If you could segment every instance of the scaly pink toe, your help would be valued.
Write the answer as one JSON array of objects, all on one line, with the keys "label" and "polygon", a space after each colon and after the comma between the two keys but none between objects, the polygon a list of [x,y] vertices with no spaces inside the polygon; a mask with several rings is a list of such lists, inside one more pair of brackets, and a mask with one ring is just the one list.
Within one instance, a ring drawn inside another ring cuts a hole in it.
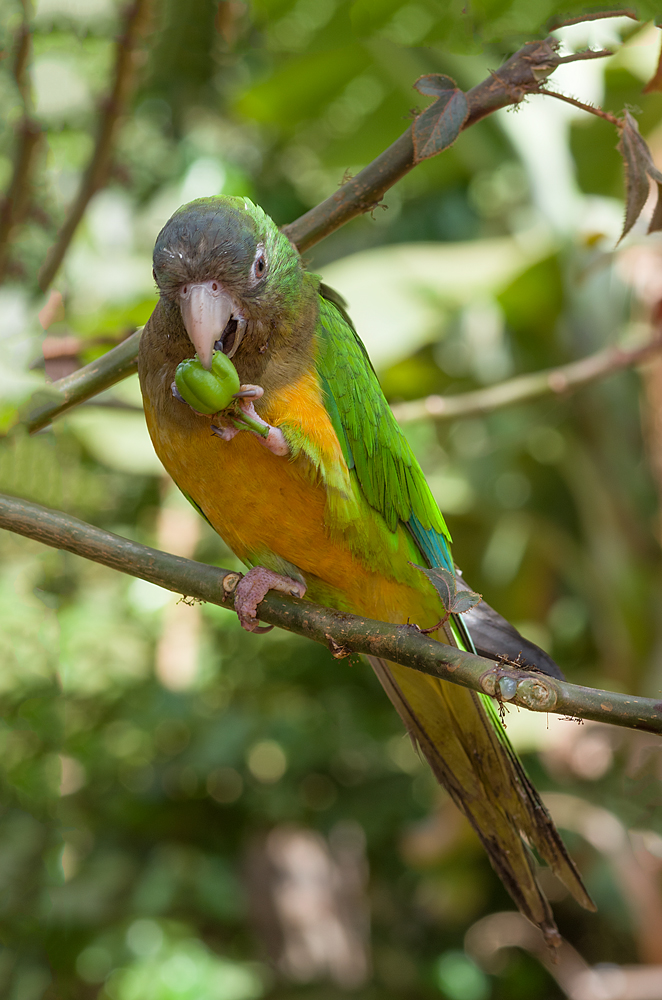
[{"label": "scaly pink toe", "polygon": [[243,628],[251,632],[263,632],[270,631],[273,626],[261,627],[258,623],[257,608],[270,589],[298,597],[304,597],[307,588],[301,582],[274,572],[263,567],[253,567],[240,581],[235,590],[234,607]]}]

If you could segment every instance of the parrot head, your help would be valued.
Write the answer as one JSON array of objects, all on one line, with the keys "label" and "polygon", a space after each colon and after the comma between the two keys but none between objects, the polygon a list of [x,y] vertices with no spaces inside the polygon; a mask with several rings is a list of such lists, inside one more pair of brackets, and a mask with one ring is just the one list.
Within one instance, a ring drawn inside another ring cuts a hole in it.
[{"label": "parrot head", "polygon": [[242,348],[241,353],[265,353],[268,345],[275,347],[279,332],[288,327],[287,319],[296,309],[304,273],[297,250],[262,210],[245,197],[220,196],[195,200],[179,209],[162,229],[155,244],[153,259],[154,275],[166,311],[178,314],[203,366],[210,370],[214,350],[221,350],[231,359]]}]

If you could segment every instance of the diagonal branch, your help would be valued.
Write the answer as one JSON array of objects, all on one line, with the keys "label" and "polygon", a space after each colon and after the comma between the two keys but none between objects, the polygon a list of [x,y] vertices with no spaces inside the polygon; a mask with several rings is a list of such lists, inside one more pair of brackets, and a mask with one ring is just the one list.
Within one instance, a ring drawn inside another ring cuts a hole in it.
[{"label": "diagonal branch", "polygon": [[33,116],[30,70],[32,51],[32,37],[29,19],[29,0],[23,0],[23,18],[17,33],[17,40],[13,71],[23,108],[22,118],[17,130],[17,141],[11,182],[0,209],[0,284],[4,279],[9,261],[9,253],[13,235],[17,227],[25,221],[30,211],[33,189],[32,181],[34,170],[43,141],[43,131]]},{"label": "diagonal branch", "polygon": [[149,18],[152,0],[134,0],[127,10],[122,37],[117,40],[114,78],[111,90],[105,101],[100,121],[95,148],[82,180],[78,193],[69,209],[56,241],[49,251],[38,277],[40,287],[45,290],[49,287],[62,262],[77,228],[91,199],[107,182],[111,173],[114,144],[118,128],[127,109],[135,81],[138,63],[137,49]]},{"label": "diagonal branch", "polygon": [[[282,228],[301,253],[358,215],[371,211],[382,198],[388,189],[416,165],[411,125],[394,143],[354,177],[350,179],[327,199],[292,223]],[[521,102],[528,93],[534,93],[542,82],[559,64],[560,58],[555,51],[556,41],[551,38],[526,44],[496,71],[466,94],[470,112],[462,127],[462,131],[498,109]]]},{"label": "diagonal branch", "polygon": [[[381,657],[533,711],[569,715],[662,734],[662,701],[576,685],[483,658],[434,641],[411,625],[393,625],[334,611],[305,601],[286,597],[271,591],[260,605],[260,619],[328,646],[335,656],[363,653]],[[0,527],[148,581],[177,593],[228,608],[233,607],[233,593],[241,575],[162,552],[103,530],[59,512],[0,494]]]},{"label": "diagonal branch", "polygon": [[622,370],[645,362],[662,350],[662,328],[646,343],[635,348],[608,347],[580,360],[555,368],[519,376],[483,389],[449,396],[431,395],[422,399],[397,404],[392,407],[394,414],[400,423],[407,423],[428,417],[441,421],[482,414],[551,394],[563,395]]},{"label": "diagonal branch", "polygon": [[20,417],[27,427],[30,433],[34,433],[48,425],[57,416],[84,402],[132,374],[137,373],[137,360],[138,348],[142,327],[116,347],[89,364],[35,392],[20,411]]}]

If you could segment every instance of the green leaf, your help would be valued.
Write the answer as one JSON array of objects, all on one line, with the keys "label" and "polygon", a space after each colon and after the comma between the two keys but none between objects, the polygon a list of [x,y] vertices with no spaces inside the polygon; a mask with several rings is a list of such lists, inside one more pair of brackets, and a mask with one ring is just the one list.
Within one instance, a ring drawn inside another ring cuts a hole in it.
[{"label": "green leaf", "polygon": [[[433,156],[452,145],[462,128],[468,116],[469,110],[466,96],[459,88],[449,89],[445,88],[438,90],[428,89],[422,92],[442,94],[437,101],[420,114],[415,120],[412,127],[415,158],[416,163]],[[433,74],[418,80],[417,87],[420,91],[421,80],[427,81],[422,85],[428,88],[441,87],[440,81],[446,80],[451,83],[450,78]],[[429,83],[435,79],[435,84]]]}]

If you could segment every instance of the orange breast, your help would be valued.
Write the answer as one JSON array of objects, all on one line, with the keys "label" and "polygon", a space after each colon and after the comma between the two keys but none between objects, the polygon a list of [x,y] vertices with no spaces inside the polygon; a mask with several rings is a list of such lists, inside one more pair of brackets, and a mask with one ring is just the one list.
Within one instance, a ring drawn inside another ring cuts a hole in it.
[{"label": "orange breast", "polygon": [[[436,602],[420,590],[386,578],[355,556],[339,534],[325,526],[326,489],[322,482],[314,480],[304,460],[290,460],[272,454],[252,433],[240,432],[229,443],[212,434],[206,418],[184,432],[178,422],[158,420],[147,399],[144,407],[150,434],[160,459],[179,487],[198,504],[214,528],[242,561],[278,569],[272,556],[298,567],[306,580],[310,599],[345,610],[395,622],[414,621],[431,625],[438,619]],[[307,436],[334,462],[346,467],[340,446],[313,376],[305,375],[301,382],[279,395],[278,401],[262,414],[271,424],[299,424]]]}]

